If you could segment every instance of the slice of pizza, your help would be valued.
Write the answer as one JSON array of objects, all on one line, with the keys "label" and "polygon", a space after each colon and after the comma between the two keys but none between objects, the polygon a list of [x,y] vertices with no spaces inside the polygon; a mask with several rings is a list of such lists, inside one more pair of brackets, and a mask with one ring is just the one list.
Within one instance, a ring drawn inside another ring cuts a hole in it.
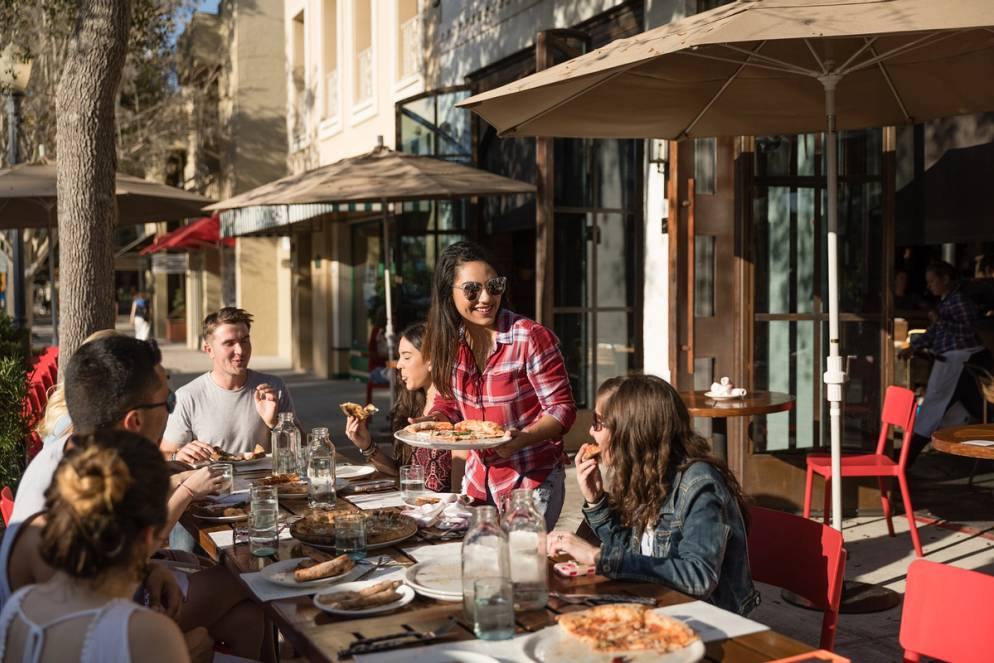
[{"label": "slice of pizza", "polygon": [[474,438],[480,439],[499,438],[505,436],[505,430],[501,425],[494,422],[482,420],[465,420],[455,424],[455,430],[462,432],[468,432],[472,433]]},{"label": "slice of pizza", "polygon": [[405,427],[405,430],[411,433],[430,433],[434,431],[449,431],[453,430],[453,425],[449,422],[426,421],[413,423]]},{"label": "slice of pizza", "polygon": [[343,413],[347,416],[354,417],[361,421],[364,421],[369,418],[379,410],[372,403],[364,406],[351,402],[341,403],[340,407]]}]

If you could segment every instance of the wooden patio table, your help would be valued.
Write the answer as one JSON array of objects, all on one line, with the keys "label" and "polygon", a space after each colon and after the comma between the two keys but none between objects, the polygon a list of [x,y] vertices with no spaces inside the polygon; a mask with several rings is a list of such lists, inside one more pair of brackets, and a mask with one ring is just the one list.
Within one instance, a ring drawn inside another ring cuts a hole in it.
[{"label": "wooden patio table", "polygon": [[[347,618],[330,615],[316,608],[310,596],[266,602],[262,604],[266,613],[297,651],[311,661],[325,662],[338,661],[337,653],[359,637],[371,637],[404,631],[432,629],[454,615],[459,624],[444,642],[474,639],[472,623],[465,620],[461,603],[443,602],[417,595],[411,603],[393,613],[362,618]],[[771,630],[711,643],[707,647],[705,660],[738,663],[758,663],[812,652],[817,649]],[[209,534],[232,529],[233,525],[204,522],[193,517],[187,512],[180,521],[214,560],[225,565],[236,575],[256,571],[278,560],[292,558],[291,549],[299,543],[293,539],[279,540],[279,551],[276,556],[265,558],[251,556],[248,543],[236,543],[233,547],[218,548]],[[690,602],[691,597],[659,584],[609,580],[599,576],[565,579],[554,574],[549,567],[550,591],[569,593],[623,593],[656,597],[659,606]],[[550,599],[547,609],[516,613],[518,634],[536,631],[553,624],[557,614],[585,608]],[[434,542],[420,534],[401,544],[371,554],[389,555],[401,565],[410,566],[416,562],[404,550]],[[281,502],[281,511],[296,516],[308,512],[306,502]],[[339,497],[336,509],[360,511],[346,499]]]},{"label": "wooden patio table", "polygon": [[933,433],[931,441],[934,448],[944,453],[978,459],[987,459],[994,460],[994,446],[983,446],[962,444],[968,440],[994,440],[994,424],[975,424],[943,428],[938,430]]},{"label": "wooden patio table", "polygon": [[788,411],[794,408],[795,399],[792,395],[778,392],[758,391],[752,392],[742,397],[725,400],[717,400],[707,396],[704,390],[698,391],[681,391],[679,394],[692,417],[704,417],[712,419],[712,447],[716,455],[727,461],[727,431],[726,418],[734,417],[762,415]]}]

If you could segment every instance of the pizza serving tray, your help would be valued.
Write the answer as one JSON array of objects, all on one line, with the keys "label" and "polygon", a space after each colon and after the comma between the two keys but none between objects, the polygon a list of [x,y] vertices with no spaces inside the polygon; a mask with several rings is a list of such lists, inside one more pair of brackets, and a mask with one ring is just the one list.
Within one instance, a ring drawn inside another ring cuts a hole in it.
[{"label": "pizza serving tray", "polygon": [[442,450],[478,450],[491,448],[499,446],[511,440],[511,435],[506,435],[500,438],[481,438],[475,439],[471,438],[455,441],[440,441],[422,433],[413,433],[402,428],[393,435],[397,440],[414,447]]},{"label": "pizza serving tray", "polygon": [[629,663],[694,663],[703,659],[705,652],[705,644],[699,639],[677,651],[663,654],[655,651],[640,651],[604,653],[595,651],[581,641],[571,637],[560,626],[553,626],[542,630],[529,637],[524,644],[524,650],[530,660],[540,663],[559,663],[566,660],[572,663],[609,663],[621,659]]}]

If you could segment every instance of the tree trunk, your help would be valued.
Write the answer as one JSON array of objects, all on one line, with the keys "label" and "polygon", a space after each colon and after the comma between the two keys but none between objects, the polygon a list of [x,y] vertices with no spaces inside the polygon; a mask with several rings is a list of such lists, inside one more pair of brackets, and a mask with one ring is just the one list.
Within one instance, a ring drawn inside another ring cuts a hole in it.
[{"label": "tree trunk", "polygon": [[59,235],[61,239],[59,308],[62,313],[60,321],[60,371],[65,367],[69,358],[90,333],[102,329],[115,328],[113,248],[112,238],[117,216],[115,185],[117,165],[115,126],[115,105],[126,53],[131,17],[131,2],[127,0],[79,0],[79,16],[71,38],[56,98],[57,128],[57,178]]}]

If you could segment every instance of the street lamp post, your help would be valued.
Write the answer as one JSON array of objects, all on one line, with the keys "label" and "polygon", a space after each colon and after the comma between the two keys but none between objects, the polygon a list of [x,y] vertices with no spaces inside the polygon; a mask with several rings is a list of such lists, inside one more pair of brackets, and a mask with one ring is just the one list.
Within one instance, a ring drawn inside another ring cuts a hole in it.
[{"label": "street lamp post", "polygon": [[[18,132],[20,120],[20,101],[27,89],[31,71],[31,61],[22,54],[13,44],[9,44],[0,55],[0,87],[6,96],[6,117],[8,133],[7,155],[9,168],[13,166],[19,161],[18,144]],[[22,229],[14,228],[10,233],[9,239],[12,246],[12,276],[10,283],[14,306],[14,324],[19,329],[26,327],[26,293],[23,235]]]}]

